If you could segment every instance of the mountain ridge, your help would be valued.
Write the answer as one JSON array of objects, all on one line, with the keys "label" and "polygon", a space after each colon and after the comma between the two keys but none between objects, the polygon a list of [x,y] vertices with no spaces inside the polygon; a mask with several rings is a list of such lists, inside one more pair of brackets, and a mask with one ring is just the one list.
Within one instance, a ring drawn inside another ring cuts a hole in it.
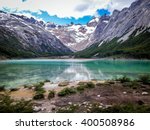
[{"label": "mountain ridge", "polygon": [[90,37],[94,31],[98,23],[99,19],[98,17],[95,17],[89,21],[86,25],[77,24],[63,25],[65,26],[61,25],[55,25],[54,23],[50,23],[46,24],[46,27],[45,28],[54,35],[65,45],[71,49],[71,50],[77,52],[75,51],[80,51],[84,49],[88,46],[90,45],[91,41]]},{"label": "mountain ridge", "polygon": [[63,44],[62,44],[60,40],[56,38],[56,37],[46,30],[43,27],[36,24],[31,23],[23,18],[22,17],[6,13],[5,13],[1,11],[0,14],[0,51],[1,49],[0,54],[5,56],[8,57],[31,57],[50,56],[54,56],[67,55],[71,53],[72,51]]},{"label": "mountain ridge", "polygon": [[[31,17],[31,18],[21,15],[11,14],[0,11],[0,56],[21,57],[47,57],[52,56],[73,55],[80,58],[80,57],[89,58],[93,57],[99,58],[113,56],[121,56],[137,58],[150,58],[150,53],[149,49],[150,41],[149,37],[150,29],[150,1],[146,0],[138,0],[133,2],[129,8],[125,8],[120,11],[114,10],[111,16],[105,15],[98,17],[94,17],[85,25],[78,24],[58,25],[50,22],[44,23],[43,21],[39,21]],[[75,52],[75,54],[72,53]]]},{"label": "mountain ridge", "polygon": [[143,58],[150,58],[150,51],[146,48],[150,49],[149,44],[150,46],[150,38],[149,40],[150,34],[150,29],[149,31],[150,25],[150,1],[146,0],[138,0],[131,4],[130,8],[125,8],[120,11],[115,10],[112,15],[111,15],[108,23],[104,27],[100,22],[98,25],[95,31],[92,36],[93,40],[93,44],[89,47],[82,51],[76,53],[76,57],[95,57],[99,58],[112,56],[117,55],[118,57],[122,57]]}]

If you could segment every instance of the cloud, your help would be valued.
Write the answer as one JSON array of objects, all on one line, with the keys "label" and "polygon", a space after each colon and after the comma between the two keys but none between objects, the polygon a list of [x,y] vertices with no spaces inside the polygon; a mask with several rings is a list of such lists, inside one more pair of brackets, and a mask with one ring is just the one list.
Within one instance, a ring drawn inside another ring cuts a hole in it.
[{"label": "cloud", "polygon": [[112,0],[110,7],[110,9],[111,13],[114,9],[120,10],[126,7],[129,7],[131,4],[132,3],[136,0]]},{"label": "cloud", "polygon": [[28,10],[31,12],[36,12],[40,13],[40,10],[48,12],[48,14],[52,16],[55,15],[56,15],[61,18],[69,17],[73,17],[77,19],[88,15],[92,16],[96,14],[97,9],[108,9],[112,12],[115,9],[119,9],[119,10],[125,7],[127,7],[135,0],[0,0],[0,9],[4,8],[10,8],[13,10],[21,11],[24,10]]},{"label": "cloud", "polygon": [[75,11],[77,11],[81,12],[85,11],[89,8],[89,4],[80,4],[82,5],[78,5],[75,9]]}]

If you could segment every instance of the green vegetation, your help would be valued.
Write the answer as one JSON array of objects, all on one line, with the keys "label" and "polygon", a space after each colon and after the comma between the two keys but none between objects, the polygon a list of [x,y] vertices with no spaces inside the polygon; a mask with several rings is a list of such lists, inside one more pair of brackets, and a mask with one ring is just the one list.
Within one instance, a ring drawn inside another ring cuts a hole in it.
[{"label": "green vegetation", "polygon": [[143,75],[139,76],[139,81],[143,83],[144,84],[150,84],[150,76],[148,75]]},{"label": "green vegetation", "polygon": [[36,92],[36,93],[33,97],[34,100],[37,100],[44,99],[44,94],[39,92]]},{"label": "green vegetation", "polygon": [[24,85],[24,88],[32,89],[33,86],[31,85]]},{"label": "green vegetation", "polygon": [[61,97],[69,95],[74,94],[76,93],[76,89],[74,88],[65,88],[59,92],[58,95],[59,96]]},{"label": "green vegetation", "polygon": [[1,56],[5,56],[9,58],[14,57],[21,57],[25,58],[34,57],[37,55],[37,56],[39,55],[35,53],[32,49],[33,48],[29,48],[29,50],[24,49],[24,48],[18,39],[12,34],[11,33],[8,29],[1,27],[0,32],[0,54]]},{"label": "green vegetation", "polygon": [[55,91],[54,90],[50,90],[48,96],[48,98],[49,100],[55,97]]},{"label": "green vegetation", "polygon": [[57,113],[75,113],[76,111],[79,107],[78,105],[71,105],[61,108],[60,107],[57,111]]},{"label": "green vegetation", "polygon": [[95,86],[93,82],[87,82],[85,86],[87,88],[94,88]]},{"label": "green vegetation", "polygon": [[124,87],[128,87],[133,89],[137,89],[140,85],[140,83],[135,80],[129,82],[125,82],[123,85]]},{"label": "green vegetation", "polygon": [[22,99],[23,100],[16,101],[12,99],[11,98],[8,94],[1,94],[0,97],[0,113],[32,113],[33,111],[33,109],[31,101],[26,101]]},{"label": "green vegetation", "polygon": [[36,93],[37,92],[45,93],[45,91],[43,87],[44,86],[44,82],[40,82],[34,85]]},{"label": "green vegetation", "polygon": [[44,88],[43,89],[44,82],[41,82],[34,85],[35,86],[35,90],[36,92],[33,98],[35,100],[44,99],[44,93],[46,92]]},{"label": "green vegetation", "polygon": [[141,101],[140,104],[129,104],[131,103],[126,104],[122,104],[118,105],[110,106],[107,107],[107,104],[106,106],[102,106],[98,103],[93,103],[89,105],[91,106],[82,106],[76,105],[74,104],[59,108],[56,112],[59,113],[73,113],[80,112],[95,113],[149,113],[150,111],[150,106],[148,105],[144,105]]},{"label": "green vegetation", "polygon": [[86,88],[90,88],[88,89],[96,87],[94,86],[96,85],[92,82],[81,82],[77,84],[80,86],[77,87],[77,91],[82,92],[80,91],[84,91]]},{"label": "green vegetation", "polygon": [[73,87],[69,88],[65,88],[58,93],[58,96],[64,96],[73,94],[77,92],[82,92],[86,89],[94,88],[95,86],[96,85],[92,82],[79,82],[78,85],[80,85],[76,88]]},{"label": "green vegetation", "polygon": [[106,108],[102,108],[98,106],[100,105],[94,104],[88,112],[93,113],[149,113],[150,111],[150,106],[146,105],[129,104],[115,105],[111,107]]},{"label": "green vegetation", "polygon": [[[61,51],[58,49],[54,49],[52,46],[48,45],[43,45],[45,44],[39,45],[40,49],[37,49],[37,47],[33,47],[35,46],[26,42],[27,46],[28,44],[29,46],[24,47],[23,43],[19,39],[13,32],[6,28],[1,26],[0,29],[0,56],[2,56],[10,58],[14,57],[17,58],[27,58],[42,57],[57,56],[68,55],[72,53],[68,48],[68,52],[62,51]],[[24,30],[24,33],[27,35],[33,35],[28,31]],[[41,49],[42,49],[44,51],[41,51]],[[45,51],[46,50],[48,51]]]},{"label": "green vegetation", "polygon": [[96,57],[101,58],[106,57],[127,58],[135,58],[139,59],[143,58],[150,59],[150,32],[146,30],[149,30],[147,29],[137,36],[135,36],[136,32],[141,29],[140,28],[136,30],[135,30],[131,36],[130,35],[129,39],[121,43],[122,42],[118,42],[118,39],[120,38],[115,38],[108,42],[103,43],[100,47],[99,45],[101,42],[101,41],[92,45],[88,48],[80,52],[75,53],[75,57],[81,57],[85,58]]},{"label": "green vegetation", "polygon": [[121,77],[115,80],[122,82],[120,83],[130,82],[132,80],[128,77],[126,76],[122,76],[124,77]]},{"label": "green vegetation", "polygon": [[81,85],[77,87],[77,91],[82,92],[85,90],[85,86],[83,85]]},{"label": "green vegetation", "polygon": [[78,92],[82,92],[86,89],[90,89],[95,87],[95,84],[92,82],[79,82],[78,85],[80,85],[76,88]]}]

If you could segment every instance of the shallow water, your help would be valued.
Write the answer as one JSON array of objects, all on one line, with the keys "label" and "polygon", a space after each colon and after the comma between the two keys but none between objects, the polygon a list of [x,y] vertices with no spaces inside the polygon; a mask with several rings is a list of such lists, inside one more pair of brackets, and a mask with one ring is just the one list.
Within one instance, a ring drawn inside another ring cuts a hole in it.
[{"label": "shallow water", "polygon": [[97,79],[101,80],[110,79],[126,75],[132,78],[137,78],[139,75],[144,74],[150,74],[150,61],[134,60],[86,60],[82,59],[80,60],[74,59],[62,60],[55,60],[47,59],[49,60],[37,59],[31,59],[29,60],[10,60],[0,61],[0,86],[4,85],[8,87],[15,87],[27,84],[30,84],[45,80],[45,79],[49,79],[50,81],[57,82],[66,80],[71,81],[86,80]]}]

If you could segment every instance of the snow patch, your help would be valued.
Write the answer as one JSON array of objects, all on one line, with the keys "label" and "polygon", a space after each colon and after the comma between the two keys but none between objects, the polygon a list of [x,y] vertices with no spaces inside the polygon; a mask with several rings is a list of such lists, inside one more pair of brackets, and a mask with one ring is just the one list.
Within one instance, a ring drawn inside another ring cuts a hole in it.
[{"label": "snow patch", "polygon": [[99,22],[99,18],[97,17],[93,19],[88,23]]},{"label": "snow patch", "polygon": [[99,47],[105,42],[103,41],[97,46]]},{"label": "snow patch", "polygon": [[105,20],[102,22],[107,23],[110,21]]}]

